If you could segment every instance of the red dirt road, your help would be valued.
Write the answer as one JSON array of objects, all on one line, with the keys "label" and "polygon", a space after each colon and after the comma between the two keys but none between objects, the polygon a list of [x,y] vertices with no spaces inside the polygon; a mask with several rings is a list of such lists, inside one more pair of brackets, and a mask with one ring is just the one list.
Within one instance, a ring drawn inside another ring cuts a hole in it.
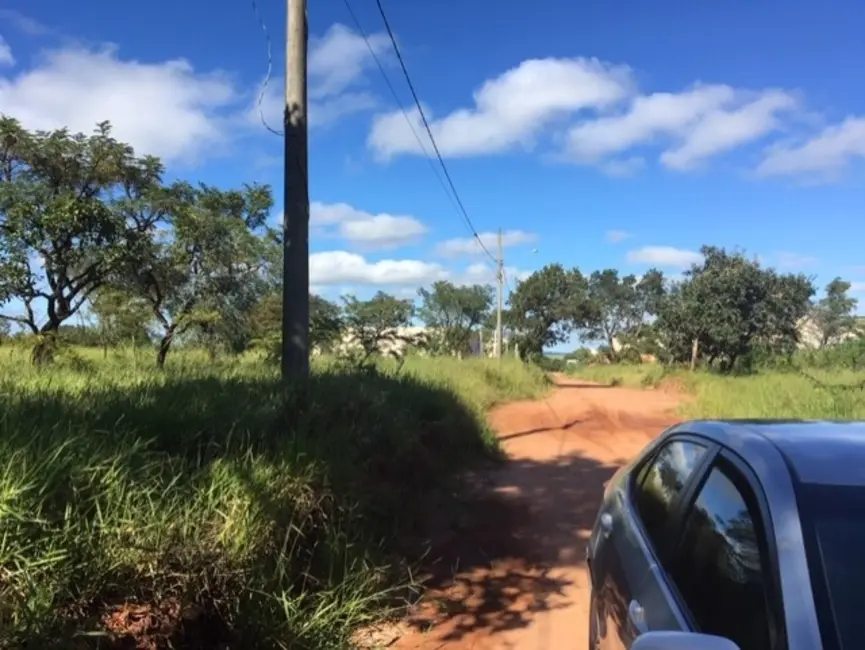
[{"label": "red dirt road", "polygon": [[436,557],[443,558],[428,594],[409,622],[410,631],[391,646],[399,650],[486,649],[554,650],[586,648],[588,609],[587,576],[584,561],[585,546],[605,483],[617,467],[637,453],[652,438],[677,419],[671,412],[679,400],[670,393],[598,386],[557,375],[558,388],[548,400],[508,404],[492,411],[490,418],[511,460],[483,476],[467,521],[447,542],[435,548]]}]

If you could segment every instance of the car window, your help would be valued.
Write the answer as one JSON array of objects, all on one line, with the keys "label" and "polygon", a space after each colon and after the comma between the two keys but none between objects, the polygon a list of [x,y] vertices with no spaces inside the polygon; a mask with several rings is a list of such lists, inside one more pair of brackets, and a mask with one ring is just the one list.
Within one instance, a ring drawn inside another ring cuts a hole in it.
[{"label": "car window", "polygon": [[671,518],[677,498],[682,491],[688,479],[699,464],[708,449],[704,446],[690,440],[673,440],[661,448],[638,475],[638,481],[635,492],[636,507],[650,541],[658,551],[663,547],[664,533]]},{"label": "car window", "polygon": [[818,618],[825,650],[847,650],[861,647],[865,631],[865,620],[860,611],[862,589],[865,584],[865,564],[861,561],[865,540],[865,488],[857,486],[798,484],[797,494]]},{"label": "car window", "polygon": [[742,477],[732,468],[722,464],[713,468],[684,519],[682,535],[670,571],[671,577],[700,631],[728,638],[738,644],[740,650],[765,650],[771,646],[768,600],[767,563],[759,539],[762,532],[756,500]]}]

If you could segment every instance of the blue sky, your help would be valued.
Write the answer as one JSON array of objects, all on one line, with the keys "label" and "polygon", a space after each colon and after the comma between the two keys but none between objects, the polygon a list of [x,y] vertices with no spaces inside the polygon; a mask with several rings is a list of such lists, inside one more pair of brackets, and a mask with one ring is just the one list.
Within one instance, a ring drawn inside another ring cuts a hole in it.
[{"label": "blue sky", "polygon": [[[863,83],[865,6],[860,2],[655,2],[583,3],[543,0],[534,3],[406,2],[382,0],[465,207],[481,233],[506,230],[506,266],[515,278],[554,260],[587,271],[610,266],[637,273],[655,265],[674,275],[695,258],[701,244],[739,247],[784,270],[813,273],[821,285],[840,274],[865,292],[865,259],[860,245],[865,227],[865,91]],[[255,103],[267,68],[266,42],[250,2],[154,1],[134,6],[109,1],[5,0],[0,19],[0,108],[34,129],[68,125],[86,131],[100,119],[112,120],[117,137],[164,157],[172,174],[229,186],[250,181],[270,182],[281,196],[281,140],[262,128]],[[466,228],[420,150],[341,0],[310,2],[310,175],[313,225],[311,272],[316,289],[329,297],[348,290],[362,296],[380,288],[406,296],[433,279],[491,281],[492,269],[465,239]],[[283,69],[284,5],[276,0],[257,0],[274,49],[274,75],[261,104],[267,120],[279,127]],[[412,103],[372,0],[350,0],[405,107]]]}]

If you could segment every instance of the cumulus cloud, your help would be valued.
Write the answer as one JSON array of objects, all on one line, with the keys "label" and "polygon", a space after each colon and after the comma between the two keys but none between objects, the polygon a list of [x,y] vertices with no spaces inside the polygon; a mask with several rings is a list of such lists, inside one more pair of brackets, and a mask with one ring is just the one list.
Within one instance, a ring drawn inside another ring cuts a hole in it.
[{"label": "cumulus cloud", "polygon": [[[375,64],[370,48],[374,51],[379,60],[387,60],[389,39],[383,32],[369,35],[369,48],[360,34],[341,24],[334,24],[320,37],[310,39],[308,61],[309,107],[309,124],[311,128],[322,127],[333,123],[344,117],[373,109],[378,103],[376,96],[362,87],[366,81],[366,72]],[[270,80],[260,107],[257,102],[248,112],[248,121],[260,127],[262,112],[268,125],[281,129],[284,107],[284,78]]]},{"label": "cumulus cloud", "polygon": [[757,169],[757,174],[762,177],[807,175],[816,180],[830,179],[840,173],[856,158],[865,158],[865,117],[849,117],[841,123],[825,127],[822,131],[804,142],[797,144],[777,144],[768,148],[766,155]]},{"label": "cumulus cloud", "polygon": [[404,215],[393,215],[386,213],[373,214],[356,208],[346,203],[327,204],[320,202],[312,202],[310,206],[310,220],[312,226],[322,228],[327,232],[334,234],[355,245],[370,250],[375,249],[380,250],[391,249],[415,242],[428,232],[428,228],[415,217]]},{"label": "cumulus cloud", "polygon": [[0,67],[5,66],[15,66],[15,60],[13,56],[11,48],[1,34],[0,37]]},{"label": "cumulus cloud", "polygon": [[[496,271],[495,267],[490,264],[482,263],[476,263],[470,265],[462,271],[451,274],[451,278],[454,283],[458,285],[495,285],[497,282]],[[504,270],[506,281],[509,286],[515,287],[517,281],[521,281],[528,277],[532,272],[527,270],[506,266]]]},{"label": "cumulus cloud", "polygon": [[[436,254],[443,257],[450,257],[485,254],[479,240],[490,254],[496,255],[495,251],[498,247],[498,233],[491,232],[478,233],[478,238],[471,237],[450,239],[438,244],[435,250]],[[538,235],[520,230],[510,230],[502,232],[502,247],[506,248],[535,242]]]},{"label": "cumulus cloud", "polygon": [[656,266],[676,268],[683,268],[702,261],[703,257],[699,252],[667,246],[647,246],[627,252],[626,258],[629,263],[651,264]]},{"label": "cumulus cloud", "polygon": [[132,145],[138,153],[156,154],[171,162],[192,160],[207,148],[223,142],[226,111],[239,99],[232,82],[221,71],[199,72],[184,58],[152,63],[120,59],[117,46],[105,45],[95,48],[74,45],[42,52],[35,66],[10,76],[0,76],[0,111],[19,120],[26,128],[50,130],[67,126],[73,132],[91,132],[97,123],[107,119],[112,122],[115,137]]},{"label": "cumulus cloud", "polygon": [[779,127],[779,115],[795,107],[796,102],[792,95],[779,90],[770,89],[759,93],[750,93],[724,85],[698,85],[679,93],[659,92],[634,98],[627,111],[620,115],[602,117],[577,124],[567,134],[567,153],[577,162],[596,163],[636,147],[652,144],[670,146],[660,156],[661,163],[669,168],[680,171],[691,169],[708,158],[760,138]]},{"label": "cumulus cloud", "polygon": [[[527,60],[496,78],[486,81],[474,94],[474,107],[460,108],[439,119],[432,119],[431,112],[424,107],[439,150],[445,156],[456,157],[499,153],[517,147],[530,147],[538,133],[556,119],[584,109],[607,107],[627,96],[634,85],[630,68],[610,64],[593,59],[578,58],[570,59],[547,58]],[[378,116],[374,121],[367,143],[379,158],[385,160],[404,154],[422,154],[423,150],[401,112],[395,111]],[[408,114],[415,131],[429,144],[417,109]]]},{"label": "cumulus cloud", "polygon": [[[595,165],[610,176],[631,176],[645,166],[646,157],[633,152],[650,146],[659,149],[658,162],[670,170],[682,172],[697,168],[711,158],[759,141],[785,128],[785,121],[801,107],[795,94],[778,88],[746,89],[723,84],[697,83],[681,91],[640,93],[630,67],[584,58],[549,58],[527,60],[482,84],[473,94],[473,103],[436,118],[428,107],[424,107],[438,148],[447,158],[498,154],[516,149],[531,149],[544,133],[563,146],[558,157],[575,163]],[[417,155],[432,149],[417,109],[407,113],[411,127],[399,110],[376,116],[367,143],[379,160],[386,161],[401,155]]]},{"label": "cumulus cloud", "polygon": [[406,259],[400,260],[388,259],[372,262],[358,254],[345,251],[327,251],[310,255],[309,265],[310,273],[310,284],[320,286],[340,284],[361,285],[405,286],[421,286],[439,279],[445,279],[448,275],[447,271],[439,265],[418,260]]},{"label": "cumulus cloud", "polygon": [[857,293],[865,293],[865,281],[855,281],[851,283],[850,292]]}]

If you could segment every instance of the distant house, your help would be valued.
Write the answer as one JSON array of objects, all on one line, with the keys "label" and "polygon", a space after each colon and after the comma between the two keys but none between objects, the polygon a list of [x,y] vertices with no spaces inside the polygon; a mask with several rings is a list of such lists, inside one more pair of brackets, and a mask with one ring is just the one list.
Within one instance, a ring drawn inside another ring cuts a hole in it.
[{"label": "distant house", "polygon": [[[809,315],[801,318],[797,326],[799,334],[799,340],[798,347],[801,349],[819,349],[822,339],[822,331],[818,323],[814,320],[813,316]],[[838,340],[832,341],[832,343],[839,343],[848,340],[855,340],[865,335],[865,318],[859,316],[856,320],[856,326],[851,330],[843,334]]]}]

